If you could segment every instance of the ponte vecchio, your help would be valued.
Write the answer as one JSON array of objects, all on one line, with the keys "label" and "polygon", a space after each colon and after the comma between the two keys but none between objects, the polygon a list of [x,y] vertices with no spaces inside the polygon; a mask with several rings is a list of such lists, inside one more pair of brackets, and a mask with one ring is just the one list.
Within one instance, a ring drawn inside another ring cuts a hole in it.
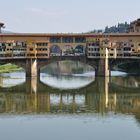
[{"label": "ponte vecchio", "polygon": [[140,60],[140,33],[123,33],[109,34],[101,33],[103,34],[80,33],[70,33],[62,34],[64,33],[49,34],[15,33],[6,34],[0,33],[0,64],[12,63],[22,67],[26,72],[26,77],[35,77],[40,75],[40,71],[41,67],[53,62],[65,60],[82,61],[80,62],[86,63],[94,67],[96,76],[110,76],[110,70],[115,66],[124,63],[132,63]]}]

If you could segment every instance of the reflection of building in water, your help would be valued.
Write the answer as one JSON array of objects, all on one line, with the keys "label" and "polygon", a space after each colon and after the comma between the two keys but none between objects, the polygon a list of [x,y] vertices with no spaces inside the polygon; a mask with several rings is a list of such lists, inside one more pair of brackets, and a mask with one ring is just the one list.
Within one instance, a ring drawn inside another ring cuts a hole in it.
[{"label": "reflection of building in water", "polygon": [[14,94],[7,94],[1,93],[0,96],[0,112],[3,113],[15,113],[13,114],[20,113],[40,113],[38,112],[45,113],[50,112],[54,113],[57,112],[74,113],[97,112],[104,113],[110,111],[121,113],[133,113],[131,114],[138,112],[140,113],[139,108],[140,110],[140,95],[138,94],[126,94],[128,93],[122,94],[116,94],[116,93],[108,95],[108,103],[107,107],[106,104],[105,100],[106,96],[104,96],[98,93],[77,94],[51,94],[47,93],[37,94],[22,94],[18,93]]},{"label": "reflection of building in water", "polygon": [[3,79],[4,78],[0,77],[0,86],[3,85]]},{"label": "reflection of building in water", "polygon": [[117,85],[121,87],[132,88],[139,88],[140,86],[140,81],[139,77],[136,77],[131,76],[127,77],[112,77],[111,80],[113,84],[114,82],[116,86]]},{"label": "reflection of building in water", "polygon": [[91,66],[80,63],[82,62],[76,61],[77,62],[73,61],[61,61],[54,63],[50,64],[46,67],[43,68],[43,72],[46,72],[50,74],[60,74],[58,75],[63,74],[70,74],[81,73],[90,72],[92,71],[93,73],[93,68]]},{"label": "reflection of building in water", "polygon": [[119,93],[119,91],[115,92],[114,86],[110,91],[111,86],[109,83],[109,77],[105,77],[107,78],[99,78],[93,83],[85,88],[74,90],[69,91],[53,89],[42,84],[37,82],[37,79],[28,80],[25,85],[22,85],[18,87],[14,88],[9,88],[9,90],[5,89],[4,91],[8,91],[8,93],[1,92],[0,95],[0,108],[1,112],[13,112],[18,113],[27,112],[55,112],[59,111],[72,113],[73,112],[89,112],[87,111],[96,112],[105,112],[110,111],[125,112],[125,111],[129,113],[129,111],[132,112],[140,108],[140,95],[137,93],[127,93],[128,90]]},{"label": "reflection of building in water", "polygon": [[[24,114],[24,113],[28,114],[33,113],[69,113],[69,114],[74,113],[97,113],[102,114],[110,112],[110,111],[116,113],[127,113],[134,114],[138,120],[140,114],[140,95],[139,93],[140,89],[136,90],[135,91],[133,87],[130,91],[130,86],[124,88],[120,88],[120,92],[118,84],[117,85],[118,89],[114,87],[114,83],[109,83],[109,77],[107,78],[99,78],[94,82],[85,88],[74,90],[60,90],[51,88],[35,80],[30,80],[26,83],[23,85],[18,86],[13,88],[5,89],[0,89],[0,113]],[[125,77],[121,79],[125,81],[126,79],[128,80],[132,79],[132,78],[125,78]],[[135,82],[136,80],[133,76],[133,81],[135,79]],[[115,81],[116,83],[117,79],[117,78],[116,77]],[[121,78],[118,78],[119,82]]]}]

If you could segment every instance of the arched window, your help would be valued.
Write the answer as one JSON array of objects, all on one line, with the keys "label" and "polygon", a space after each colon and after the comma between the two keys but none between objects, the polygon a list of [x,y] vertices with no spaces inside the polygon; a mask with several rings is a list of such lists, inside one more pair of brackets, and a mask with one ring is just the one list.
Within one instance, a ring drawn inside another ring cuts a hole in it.
[{"label": "arched window", "polygon": [[55,45],[53,45],[50,49],[50,55],[53,56],[60,56],[62,51],[61,50],[59,46]]},{"label": "arched window", "polygon": [[85,53],[85,47],[82,45],[78,45],[75,49],[75,55],[84,55]]}]

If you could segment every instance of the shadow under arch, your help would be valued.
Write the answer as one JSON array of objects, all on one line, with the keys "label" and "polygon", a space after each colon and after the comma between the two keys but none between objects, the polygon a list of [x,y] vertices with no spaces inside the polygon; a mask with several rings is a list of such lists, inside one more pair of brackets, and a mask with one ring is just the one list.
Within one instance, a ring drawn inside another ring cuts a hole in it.
[{"label": "shadow under arch", "polygon": [[42,59],[38,59],[37,62],[38,60],[37,66],[39,74],[41,70],[41,69],[49,64],[53,63],[57,63],[59,66],[59,62],[62,61],[73,61],[77,62],[77,61],[81,63],[86,64],[90,66],[95,69],[95,72],[97,70],[98,66],[98,60],[88,59],[84,56],[55,56],[51,57],[46,60]]},{"label": "shadow under arch", "polygon": [[109,59],[109,63],[110,69],[114,69],[112,68],[117,67],[120,65],[129,64],[136,63],[134,62],[140,63],[139,59],[132,59],[126,58],[120,59],[122,58],[118,58],[116,59]]}]

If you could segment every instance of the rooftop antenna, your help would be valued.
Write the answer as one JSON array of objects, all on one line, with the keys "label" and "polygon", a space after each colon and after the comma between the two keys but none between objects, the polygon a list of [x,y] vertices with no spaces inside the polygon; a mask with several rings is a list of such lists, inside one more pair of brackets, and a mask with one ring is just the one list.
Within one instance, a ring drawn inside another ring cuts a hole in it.
[{"label": "rooftop antenna", "polygon": [[1,29],[4,28],[5,28],[4,23],[0,22],[0,29],[0,33],[2,33],[2,30]]}]

